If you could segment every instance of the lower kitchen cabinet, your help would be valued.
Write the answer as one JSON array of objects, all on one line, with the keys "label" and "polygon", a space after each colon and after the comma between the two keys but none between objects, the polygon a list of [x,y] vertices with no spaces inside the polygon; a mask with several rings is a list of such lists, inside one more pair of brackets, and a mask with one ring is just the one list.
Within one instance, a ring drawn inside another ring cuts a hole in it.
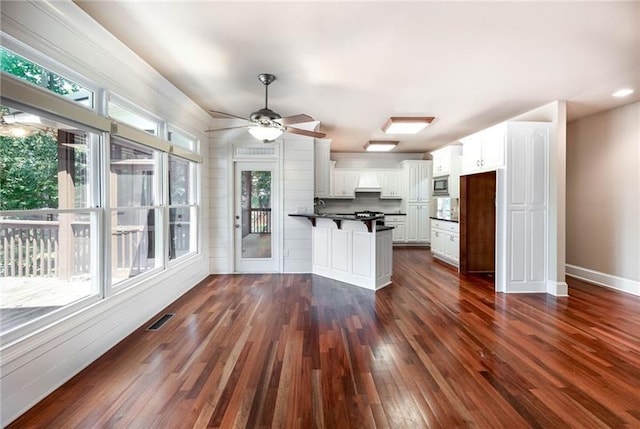
[{"label": "lower kitchen cabinet", "polygon": [[402,243],[406,242],[406,236],[405,232],[406,226],[406,216],[402,215],[385,215],[385,226],[390,226],[394,228],[392,231],[392,239],[393,243]]},{"label": "lower kitchen cabinet", "polygon": [[433,219],[431,223],[431,249],[433,256],[443,261],[455,266],[459,266],[459,224],[456,222]]},{"label": "lower kitchen cabinet", "polygon": [[430,240],[430,228],[429,207],[429,203],[407,203],[407,212],[406,243],[428,243]]}]

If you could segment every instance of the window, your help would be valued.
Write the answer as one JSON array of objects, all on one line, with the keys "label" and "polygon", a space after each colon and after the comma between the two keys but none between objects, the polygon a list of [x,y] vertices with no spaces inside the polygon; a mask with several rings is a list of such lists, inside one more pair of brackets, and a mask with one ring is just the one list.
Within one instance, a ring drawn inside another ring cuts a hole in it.
[{"label": "window", "polygon": [[94,108],[94,92],[73,81],[51,71],[3,47],[0,47],[0,62],[2,71],[34,84],[54,93],[58,94],[90,108]]},{"label": "window", "polygon": [[[124,289],[138,284],[148,273],[160,271],[168,266],[169,261],[194,255],[198,248],[197,163],[201,158],[193,152],[197,147],[197,140],[176,129],[167,134],[171,144],[155,136],[165,129],[166,123],[123,99],[114,96],[108,101],[104,98],[108,92],[59,65],[73,81],[42,66],[56,63],[15,43],[14,52],[1,47],[3,92],[0,110],[0,339],[3,344],[16,340],[33,331]],[[129,126],[113,127],[113,121],[96,111],[83,107],[108,104],[110,117]],[[68,102],[70,98],[84,106]],[[131,126],[150,133],[139,132]]]},{"label": "window", "polygon": [[157,137],[159,129],[159,123],[156,121],[137,112],[135,108],[128,106],[128,103],[124,100],[122,100],[112,94],[108,103],[108,116],[111,118],[133,127],[144,131]]},{"label": "window", "polygon": [[195,176],[196,166],[193,162],[171,155],[169,159],[169,259],[173,260],[190,253],[197,251],[197,231],[195,195]]},{"label": "window", "polygon": [[197,152],[197,139],[193,138],[182,132],[177,130],[173,127],[169,127],[168,136],[168,141],[175,145],[191,151]]},{"label": "window", "polygon": [[34,113],[1,105],[0,110],[0,266],[2,304],[0,310],[1,332],[11,331],[35,319],[88,298],[99,296],[97,252],[98,211],[95,207],[97,201],[91,190],[97,176],[91,167],[99,136],[87,131]]},{"label": "window", "polygon": [[116,284],[163,265],[161,254],[157,246],[162,242],[161,237],[160,219],[157,165],[158,151],[118,138],[111,139],[109,179],[111,215],[111,264],[112,284]]}]

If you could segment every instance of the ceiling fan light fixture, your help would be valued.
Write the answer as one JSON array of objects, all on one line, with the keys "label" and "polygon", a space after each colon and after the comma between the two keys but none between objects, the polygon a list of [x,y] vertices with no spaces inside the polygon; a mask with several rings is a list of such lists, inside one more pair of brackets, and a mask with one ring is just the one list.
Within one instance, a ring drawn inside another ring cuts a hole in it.
[{"label": "ceiling fan light fixture", "polygon": [[387,152],[392,150],[398,145],[399,141],[369,141],[364,147],[365,150],[369,152]]},{"label": "ceiling fan light fixture", "polygon": [[249,133],[255,138],[262,141],[271,141],[276,139],[283,134],[284,130],[281,126],[259,125],[253,125],[248,128]]},{"label": "ceiling fan light fixture", "polygon": [[381,129],[388,134],[415,134],[417,133],[429,125],[434,119],[434,117],[390,117]]}]

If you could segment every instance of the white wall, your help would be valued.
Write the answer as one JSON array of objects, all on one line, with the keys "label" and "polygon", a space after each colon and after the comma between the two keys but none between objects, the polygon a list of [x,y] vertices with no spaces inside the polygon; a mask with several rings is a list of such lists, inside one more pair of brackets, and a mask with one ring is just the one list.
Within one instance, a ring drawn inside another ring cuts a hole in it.
[{"label": "white wall", "polygon": [[217,274],[229,273],[233,272],[233,223],[232,219],[233,201],[233,166],[231,158],[231,142],[212,136],[209,142],[209,176],[205,185],[208,191],[209,199],[202,204],[208,205],[208,240],[210,244],[208,252],[209,256],[209,272]]},{"label": "white wall", "polygon": [[[6,425],[120,341],[204,278],[207,274],[208,235],[203,233],[201,243],[202,253],[136,285],[40,330],[27,338],[12,344],[4,344],[1,349],[2,359],[0,365],[2,397],[0,412],[1,425]],[[101,87],[107,87],[152,113],[171,120],[173,124],[201,139],[204,158],[203,180],[208,181],[207,136],[202,132],[210,122],[210,116],[196,105],[126,47],[96,23],[70,1],[42,2],[3,2],[0,10],[2,31],[18,41],[26,44],[95,82]],[[209,218],[208,205],[203,204],[202,213],[205,223]],[[210,187],[202,187],[202,200],[207,201]]]},{"label": "white wall", "polygon": [[640,295],[640,103],[635,103],[579,119],[568,124],[567,142],[567,216],[570,221],[567,225],[567,272],[572,275],[615,288]]},{"label": "white wall", "polygon": [[288,214],[302,212],[313,212],[314,186],[314,143],[312,138],[303,138],[297,139],[285,138],[283,145],[283,217],[283,230],[284,244],[283,255],[284,261],[283,272],[295,272],[310,273],[312,268],[311,247],[311,223],[306,219],[289,217]]}]

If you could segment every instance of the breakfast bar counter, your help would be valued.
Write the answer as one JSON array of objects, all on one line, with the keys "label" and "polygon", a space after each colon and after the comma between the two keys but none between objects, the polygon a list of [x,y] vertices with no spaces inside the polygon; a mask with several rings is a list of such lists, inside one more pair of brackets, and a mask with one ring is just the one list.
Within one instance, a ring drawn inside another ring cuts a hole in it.
[{"label": "breakfast bar counter", "polygon": [[291,214],[288,216],[308,218],[312,226],[312,272],[316,274],[368,289],[377,290],[391,283],[392,265],[392,227],[375,224],[382,216],[359,217],[352,215],[302,214]]}]

